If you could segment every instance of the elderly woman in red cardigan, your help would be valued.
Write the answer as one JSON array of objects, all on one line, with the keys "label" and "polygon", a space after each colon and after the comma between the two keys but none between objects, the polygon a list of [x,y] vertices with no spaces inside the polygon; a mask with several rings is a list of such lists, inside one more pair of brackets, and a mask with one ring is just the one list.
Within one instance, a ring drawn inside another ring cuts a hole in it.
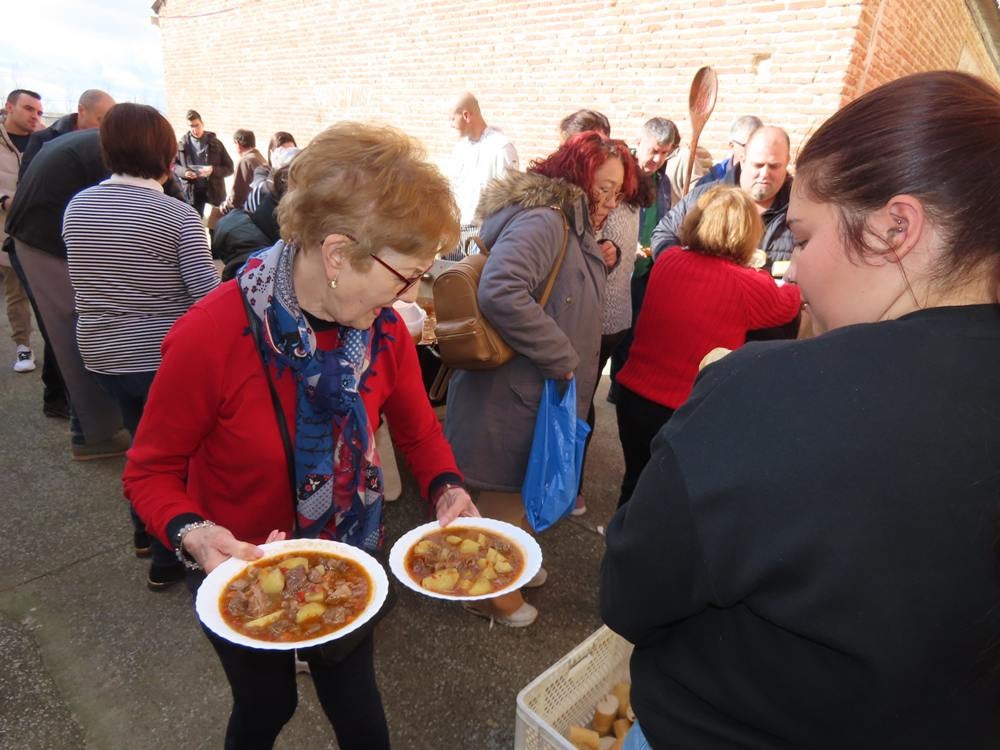
[{"label": "elderly woman in red cardigan", "polygon": [[[478,515],[424,391],[413,340],[391,306],[395,300],[415,300],[417,283],[440,250],[458,243],[457,211],[445,178],[424,160],[420,145],[395,129],[343,122],[319,134],[291,165],[288,189],[277,211],[283,240],[253,256],[237,276],[197,303],[176,323],[164,340],[162,364],[154,381],[124,474],[125,493],[147,525],[191,567],[209,571],[231,556],[252,561],[263,554],[256,545],[298,531],[298,536],[330,538],[374,552],[382,546],[383,481],[374,435],[381,412],[388,417],[395,444],[406,457],[421,489],[442,525],[460,515]],[[294,652],[254,650],[209,635],[232,687],[234,705],[226,733],[226,748],[269,748],[296,708]],[[321,647],[301,650],[340,748],[388,749],[389,737],[374,671],[371,631],[348,652],[329,653]],[[287,453],[276,419],[276,408],[290,432]]]},{"label": "elderly woman in red cardigan", "polygon": [[768,273],[748,267],[764,229],[754,203],[739,188],[717,187],[705,193],[686,218],[680,235],[684,246],[669,247],[657,259],[650,276],[647,292],[637,322],[628,361],[615,378],[620,387],[616,408],[625,464],[619,507],[629,500],[640,474],[650,457],[650,442],[691,392],[701,359],[714,348],[736,349],[745,342],[747,331],[786,324],[797,316],[801,305],[799,290],[795,285],[778,286]]}]

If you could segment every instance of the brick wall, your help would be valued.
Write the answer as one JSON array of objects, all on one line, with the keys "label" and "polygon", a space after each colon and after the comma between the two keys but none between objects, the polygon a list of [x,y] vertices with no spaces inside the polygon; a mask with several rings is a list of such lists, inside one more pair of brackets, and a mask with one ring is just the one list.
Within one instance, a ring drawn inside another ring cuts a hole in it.
[{"label": "brick wall", "polygon": [[642,121],[655,114],[675,119],[687,139],[687,94],[694,71],[709,64],[719,72],[719,101],[701,142],[719,158],[724,157],[728,126],[736,116],[751,113],[788,128],[794,147],[843,101],[868,88],[910,70],[956,66],[962,53],[998,80],[961,0],[467,0],[354,0],[168,0],[160,10],[169,117],[179,132],[185,128],[184,111],[194,107],[229,146],[231,132],[238,127],[254,128],[263,148],[271,131],[290,130],[302,145],[323,127],[339,119],[381,120],[401,127],[424,141],[433,160],[444,161],[455,142],[447,117],[453,96],[467,88],[477,94],[488,122],[502,128],[517,146],[523,162],[553,150],[558,120],[579,107],[597,108],[609,116],[615,136],[632,141]]},{"label": "brick wall", "polygon": [[860,16],[856,44],[845,77],[844,97],[845,102],[884,83],[904,75],[929,69],[962,69],[984,77],[1000,86],[1000,74],[991,63],[982,39],[974,26],[968,8],[963,0],[866,0]]}]

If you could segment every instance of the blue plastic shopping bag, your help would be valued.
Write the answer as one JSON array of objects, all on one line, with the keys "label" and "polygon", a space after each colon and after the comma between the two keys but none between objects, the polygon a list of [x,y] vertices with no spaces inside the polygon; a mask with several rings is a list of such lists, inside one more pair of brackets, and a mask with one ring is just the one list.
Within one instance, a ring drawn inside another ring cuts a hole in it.
[{"label": "blue plastic shopping bag", "polygon": [[543,531],[568,514],[574,505],[579,483],[585,444],[591,427],[576,415],[576,378],[567,381],[546,380],[538,410],[532,445],[522,492],[528,520],[535,532]]}]

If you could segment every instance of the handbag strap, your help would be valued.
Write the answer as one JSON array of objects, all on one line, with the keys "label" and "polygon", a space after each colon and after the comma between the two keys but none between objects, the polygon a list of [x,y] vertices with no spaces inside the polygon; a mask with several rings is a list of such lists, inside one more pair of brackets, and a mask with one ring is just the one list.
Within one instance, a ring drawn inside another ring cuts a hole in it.
[{"label": "handbag strap", "polygon": [[[554,205],[547,208],[557,211],[562,221],[563,229],[563,240],[560,252],[547,279],[543,292],[539,300],[539,304],[542,308],[547,302],[554,287],[557,276],[566,255],[570,231],[569,225],[565,215],[561,208]],[[466,247],[470,247],[473,243],[479,247],[480,253],[486,256],[490,255],[491,249],[481,239],[477,234],[466,239]]]},{"label": "handbag strap", "polygon": [[570,229],[566,218],[562,210],[556,206],[549,207],[558,212],[563,224],[563,241],[560,253],[551,271],[539,302],[540,307],[544,307],[548,300],[554,287],[555,281],[564,259],[567,251]]},{"label": "handbag strap", "polygon": [[286,467],[291,496],[293,516],[293,536],[297,538],[300,532],[298,520],[297,495],[297,483],[296,479],[294,453],[284,412],[271,375],[270,368],[264,356],[262,346],[263,342],[260,321],[250,306],[243,292],[239,290],[240,297],[247,315],[252,336],[263,367],[268,386],[278,428],[282,440],[286,461]]}]

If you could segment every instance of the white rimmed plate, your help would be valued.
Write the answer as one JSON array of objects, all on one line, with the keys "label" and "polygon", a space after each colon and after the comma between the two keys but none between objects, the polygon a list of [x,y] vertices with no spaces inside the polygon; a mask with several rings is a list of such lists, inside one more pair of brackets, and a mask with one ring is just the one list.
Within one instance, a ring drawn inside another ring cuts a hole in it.
[{"label": "white rimmed plate", "polygon": [[[250,562],[232,558],[219,565],[207,576],[198,589],[196,597],[196,611],[202,622],[217,635],[239,645],[268,650],[288,650],[313,646],[344,637],[362,626],[378,612],[384,602],[388,592],[388,579],[383,568],[372,556],[360,549],[340,542],[317,539],[292,539],[259,545],[266,553],[260,560]],[[287,642],[278,642],[255,639],[231,628],[223,618],[220,609],[220,598],[226,586],[249,565],[258,563],[270,557],[299,551],[331,554],[356,562],[367,572],[372,584],[370,599],[366,607],[354,620],[344,627],[316,638]]]},{"label": "white rimmed plate", "polygon": [[399,538],[390,550],[389,561],[390,569],[400,582],[416,592],[435,598],[458,601],[489,599],[521,588],[536,575],[541,566],[542,560],[541,549],[535,540],[524,530],[508,523],[493,519],[470,517],[464,517],[454,520],[447,528],[478,528],[504,536],[519,547],[525,561],[520,575],[504,588],[488,594],[473,596],[444,595],[424,588],[410,576],[405,567],[405,559],[410,549],[425,536],[442,528],[437,521],[429,522],[411,530]]}]

